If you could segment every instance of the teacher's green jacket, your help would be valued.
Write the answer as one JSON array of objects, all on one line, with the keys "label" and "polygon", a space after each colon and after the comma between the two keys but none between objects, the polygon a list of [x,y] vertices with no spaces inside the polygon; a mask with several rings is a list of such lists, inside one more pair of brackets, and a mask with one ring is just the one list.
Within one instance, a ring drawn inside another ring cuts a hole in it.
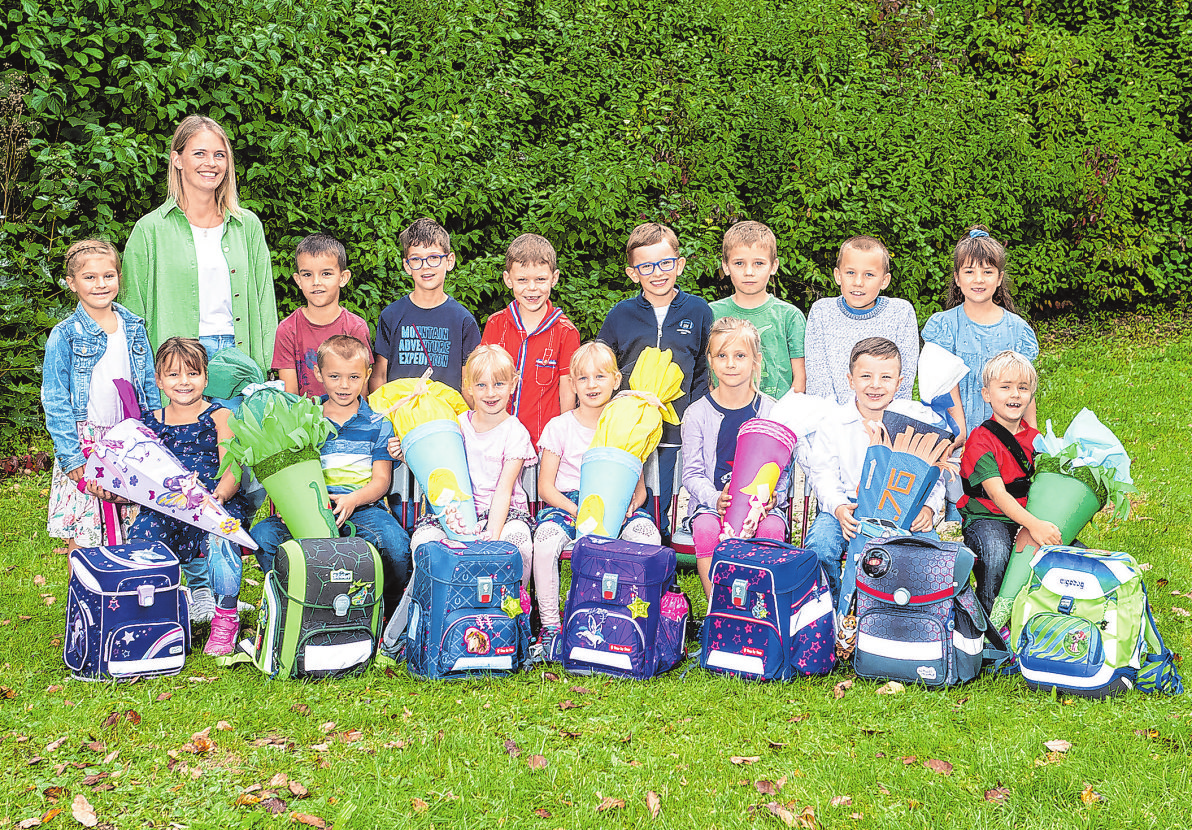
[{"label": "teacher's green jacket", "polygon": [[[196,252],[192,232],[186,216],[172,198],[136,222],[125,249],[121,301],[129,310],[145,319],[151,343],[155,349],[171,336],[199,337],[199,293]],[[230,275],[236,346],[267,372],[272,360],[278,318],[271,261],[260,219],[250,211],[242,208],[240,217],[226,215],[222,244]]]}]

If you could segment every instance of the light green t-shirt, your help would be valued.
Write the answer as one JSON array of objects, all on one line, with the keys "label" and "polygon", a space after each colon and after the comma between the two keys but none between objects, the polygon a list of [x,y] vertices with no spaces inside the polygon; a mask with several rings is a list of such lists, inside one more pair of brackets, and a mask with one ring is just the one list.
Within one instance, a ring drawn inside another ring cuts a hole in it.
[{"label": "light green t-shirt", "polygon": [[724,317],[733,317],[754,323],[760,334],[763,358],[760,391],[777,399],[790,390],[793,381],[791,360],[804,357],[805,314],[791,304],[771,295],[760,307],[752,309],[742,308],[730,297],[715,301],[710,304],[714,320]]}]

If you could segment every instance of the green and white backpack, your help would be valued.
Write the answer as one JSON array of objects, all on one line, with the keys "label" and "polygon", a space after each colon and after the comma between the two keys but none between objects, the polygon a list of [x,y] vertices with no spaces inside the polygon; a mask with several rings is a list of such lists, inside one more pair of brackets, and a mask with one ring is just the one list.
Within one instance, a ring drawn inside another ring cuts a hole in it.
[{"label": "green and white backpack", "polygon": [[1135,687],[1144,692],[1182,693],[1182,682],[1174,664],[1174,655],[1165,646],[1154,625],[1138,563],[1130,554],[1079,549],[1065,546],[1043,546],[1033,557],[1029,582],[1016,597],[1011,620],[1011,648],[1015,652],[1022,676],[1032,688],[1047,691],[1053,690],[1100,699]]}]

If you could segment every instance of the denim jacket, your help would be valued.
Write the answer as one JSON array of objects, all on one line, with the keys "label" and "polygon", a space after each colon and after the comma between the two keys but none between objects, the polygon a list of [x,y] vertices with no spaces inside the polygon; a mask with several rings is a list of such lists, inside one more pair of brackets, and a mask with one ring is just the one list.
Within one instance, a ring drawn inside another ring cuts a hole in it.
[{"label": "denim jacket", "polygon": [[[90,379],[95,366],[106,350],[107,335],[80,304],[72,315],[53,328],[46,343],[41,394],[47,427],[54,444],[56,460],[63,471],[68,472],[86,463],[78,437],[77,424],[87,419]],[[131,381],[143,410],[160,408],[160,394],[155,382],[153,356],[144,321],[117,303],[112,306],[123,321],[130,357]]]}]

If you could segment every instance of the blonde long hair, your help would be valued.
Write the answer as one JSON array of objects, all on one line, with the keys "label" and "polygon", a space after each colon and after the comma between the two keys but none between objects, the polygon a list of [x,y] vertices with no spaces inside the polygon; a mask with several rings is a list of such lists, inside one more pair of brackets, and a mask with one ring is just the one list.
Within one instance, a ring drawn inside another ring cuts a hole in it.
[{"label": "blonde long hair", "polygon": [[227,151],[228,161],[227,172],[215,192],[216,205],[221,214],[229,214],[238,219],[243,215],[238,199],[234,154],[230,141],[226,133],[220,125],[209,117],[194,114],[188,116],[181,121],[176,129],[171,142],[171,152],[170,161],[167,165],[168,173],[168,195],[181,206],[185,198],[182,179],[182,172],[172,162],[174,154],[181,155],[190,139],[200,132],[211,131],[221,138]]}]

